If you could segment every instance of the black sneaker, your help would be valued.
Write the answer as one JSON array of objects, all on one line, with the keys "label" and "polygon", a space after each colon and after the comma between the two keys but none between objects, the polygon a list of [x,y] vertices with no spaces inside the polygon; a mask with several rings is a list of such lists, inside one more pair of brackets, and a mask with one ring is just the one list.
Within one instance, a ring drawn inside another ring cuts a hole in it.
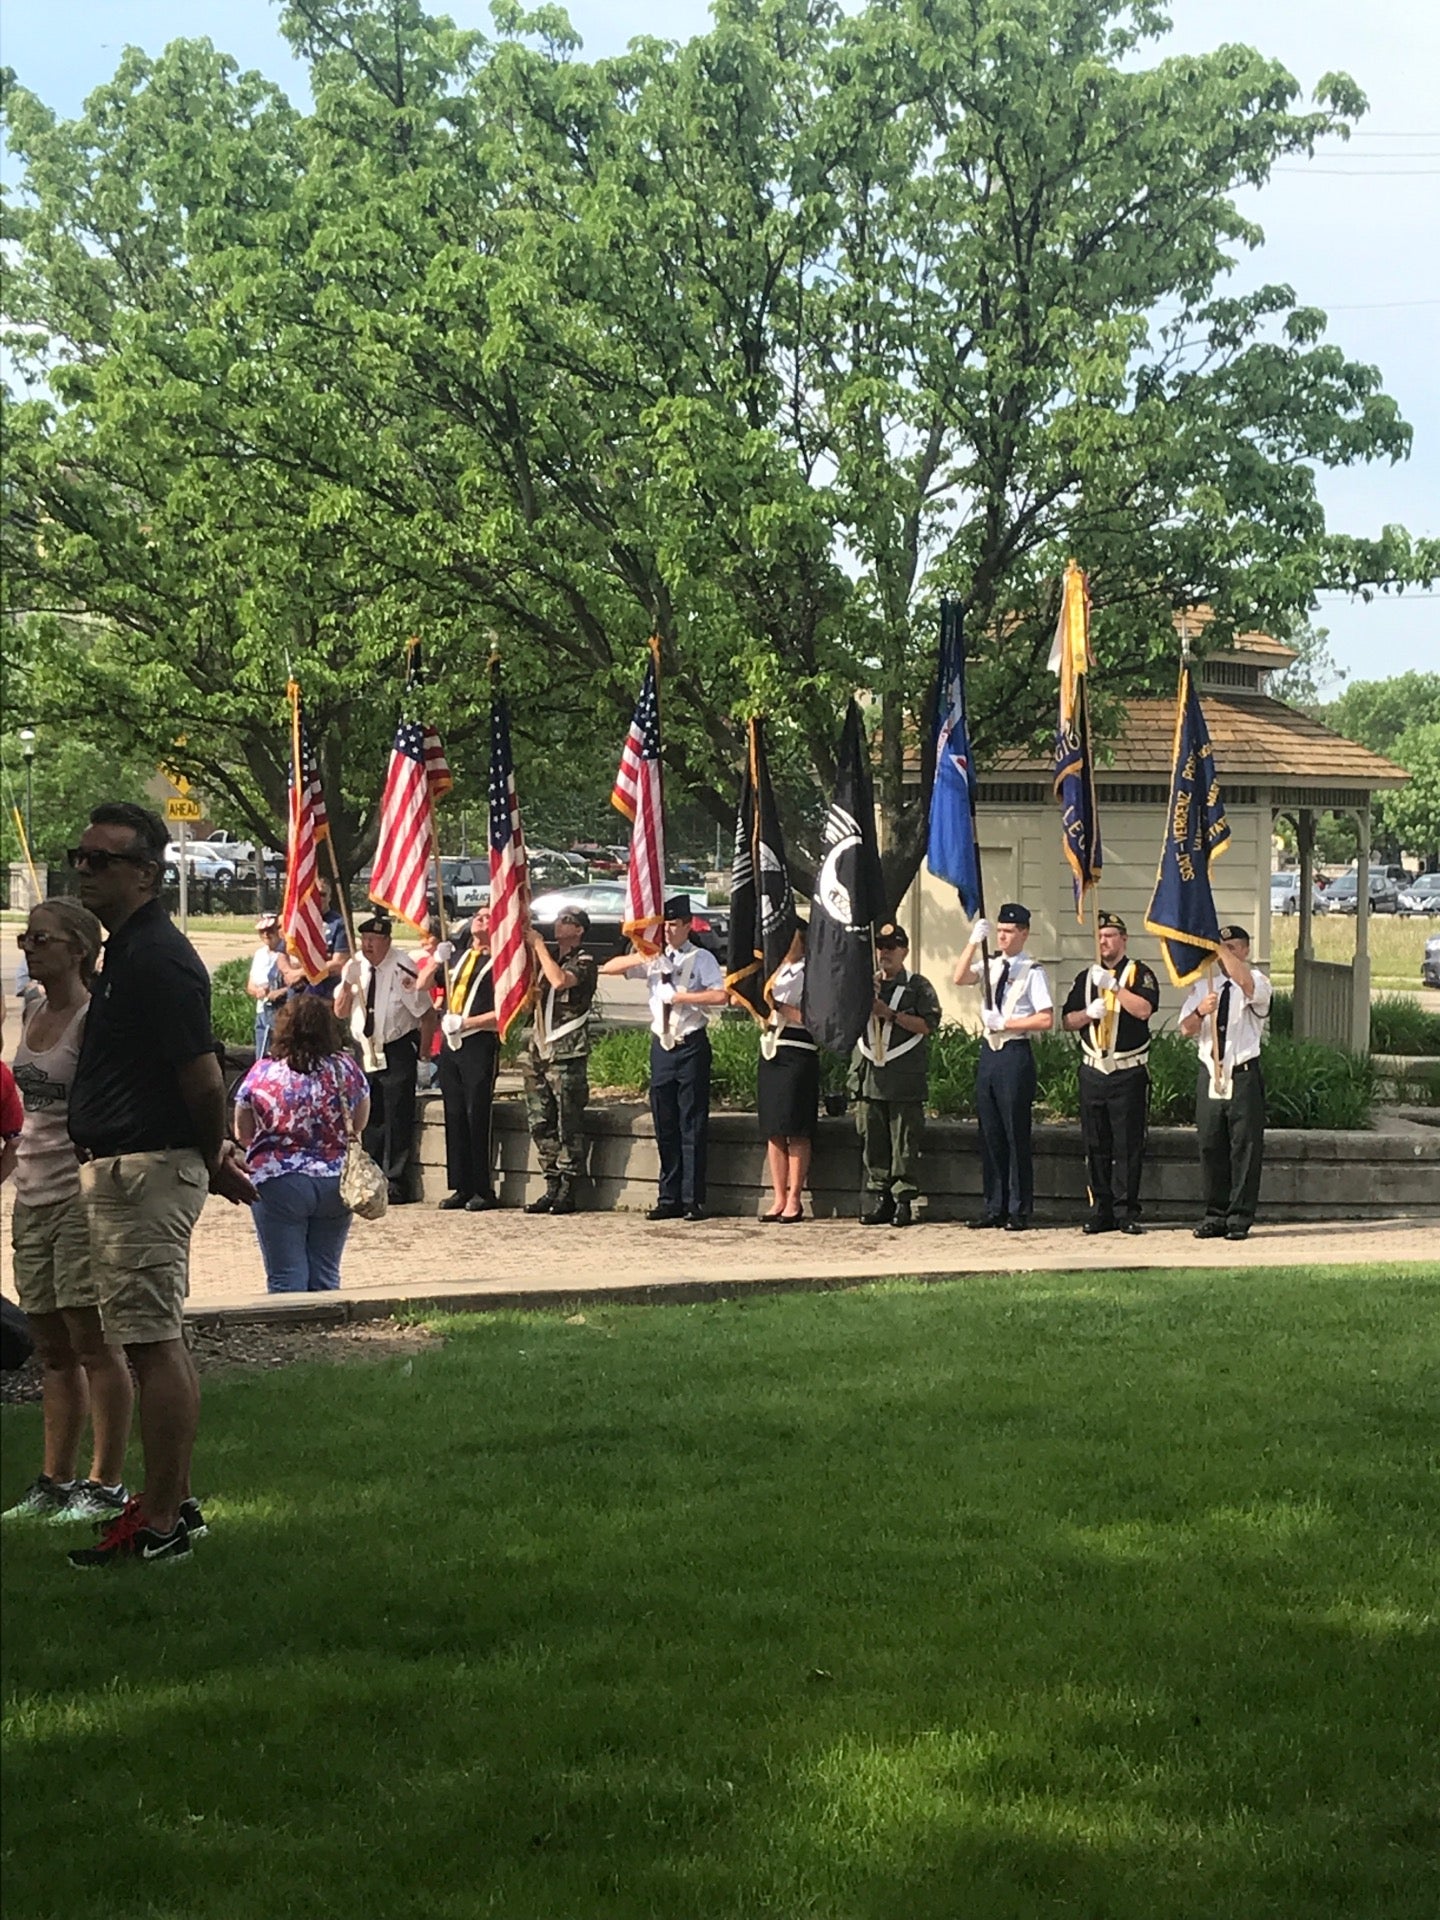
[{"label": "black sneaker", "polygon": [[208,1532],[208,1527],[198,1502],[193,1497],[189,1497],[181,1503],[179,1511],[179,1522],[185,1529],[192,1541],[205,1537]]},{"label": "black sneaker", "polygon": [[72,1566],[82,1570],[113,1565],[125,1560],[152,1561],[177,1559],[191,1552],[190,1535],[182,1519],[169,1533],[159,1533],[145,1524],[138,1498],[132,1498],[95,1546],[71,1551],[68,1557]]},{"label": "black sneaker", "polygon": [[65,1508],[78,1483],[74,1482],[62,1483],[42,1473],[28,1487],[17,1502],[4,1512],[0,1519],[7,1521],[29,1518],[47,1520],[53,1518]]}]

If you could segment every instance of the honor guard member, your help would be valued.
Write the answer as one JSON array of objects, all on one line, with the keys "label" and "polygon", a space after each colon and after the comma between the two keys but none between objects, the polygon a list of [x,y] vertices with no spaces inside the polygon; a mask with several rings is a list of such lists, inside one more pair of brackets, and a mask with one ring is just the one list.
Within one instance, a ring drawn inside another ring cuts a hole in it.
[{"label": "honor guard member", "polygon": [[457,956],[451,943],[442,940],[418,970],[418,985],[428,996],[435,974],[443,969],[444,1003],[440,1018],[441,1043],[437,1071],[445,1121],[447,1182],[452,1192],[439,1204],[442,1210],[486,1211],[499,1205],[494,1192],[492,1164],[492,1111],[500,1048],[494,997],[489,906],[481,905],[469,923],[469,944]]},{"label": "honor guard member", "polygon": [[580,907],[564,906],[556,916],[554,952],[534,927],[529,937],[540,979],[531,1029],[520,1061],[529,1129],[545,1179],[545,1192],[526,1206],[527,1214],[567,1214],[575,1211],[575,1182],[584,1170],[583,1116],[588,1100],[588,1067],[590,1011],[597,985],[597,962],[581,945],[589,929],[589,916]]},{"label": "honor guard member", "polygon": [[664,902],[664,949],[651,960],[623,954],[602,964],[599,973],[647,978],[651,1022],[650,1103],[660,1161],[659,1199],[646,1215],[649,1220],[704,1220],[711,1061],[707,1008],[724,1006],[727,997],[722,970],[714,955],[691,942],[693,913],[688,895],[677,895]]},{"label": "honor guard member", "polygon": [[908,938],[902,926],[892,922],[879,927],[875,939],[878,967],[872,1013],[858,1044],[851,1080],[857,1099],[857,1126],[861,1137],[865,1192],[860,1221],[865,1225],[912,1225],[927,1092],[929,1039],[942,1020],[938,997],[927,978],[907,972]]},{"label": "honor guard member", "polygon": [[1150,967],[1127,956],[1127,928],[1120,916],[1103,911],[1098,917],[1100,961],[1078,974],[1064,1005],[1062,1021],[1065,1030],[1076,1033],[1080,1043],[1079,1098],[1081,1129],[1086,1151],[1090,1211],[1083,1230],[1090,1235],[1114,1230],[1139,1234],[1140,1186],[1144,1152],[1149,1088],[1148,1069],[1149,1023],[1159,1003],[1159,982]]},{"label": "honor guard member", "polygon": [[[1029,1227],[1033,1210],[1032,1116],[1037,1074],[1029,1035],[1053,1028],[1053,999],[1045,970],[1024,952],[1032,921],[1027,907],[1009,902],[1000,907],[992,934],[999,951],[990,957],[990,1003],[982,1009],[983,1036],[979,1061],[976,1101],[982,1152],[984,1211],[971,1227],[1022,1231]],[[981,944],[992,936],[991,924],[983,918],[976,922],[953,975],[956,986],[966,984],[982,972]]]},{"label": "honor guard member", "polygon": [[1224,976],[1219,982],[1204,979],[1193,984],[1181,1010],[1180,1032],[1197,1041],[1199,1060],[1196,1107],[1205,1212],[1194,1232],[1196,1238],[1246,1239],[1255,1215],[1262,1169],[1265,1120],[1265,1093],[1259,1053],[1272,995],[1271,983],[1249,965],[1250,937],[1238,924],[1219,928],[1220,949],[1216,957]]},{"label": "honor guard member", "polygon": [[358,924],[361,953],[345,961],[335,995],[335,1013],[343,1024],[348,1022],[370,1090],[372,1116],[361,1137],[364,1148],[386,1175],[391,1205],[406,1204],[418,1196],[413,1192],[419,1023],[430,1003],[427,991],[418,986],[415,964],[392,946],[392,919],[379,910]]}]

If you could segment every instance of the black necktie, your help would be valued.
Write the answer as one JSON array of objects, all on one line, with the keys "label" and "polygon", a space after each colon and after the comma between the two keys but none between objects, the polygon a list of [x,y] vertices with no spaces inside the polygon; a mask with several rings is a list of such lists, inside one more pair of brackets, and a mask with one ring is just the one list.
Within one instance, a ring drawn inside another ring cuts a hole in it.
[{"label": "black necktie", "polygon": [[994,1005],[997,1010],[1003,1010],[1003,1004],[1010,971],[1010,962],[1008,958],[1003,961],[994,993]]},{"label": "black necktie", "polygon": [[1225,1052],[1229,1015],[1229,992],[1230,982],[1228,978],[1220,988],[1216,1016],[1216,1039],[1219,1056],[1223,1060]]},{"label": "black necktie", "polygon": [[375,1012],[377,977],[376,970],[372,967],[366,993],[363,1031],[365,1038],[373,1038],[375,1031]]}]

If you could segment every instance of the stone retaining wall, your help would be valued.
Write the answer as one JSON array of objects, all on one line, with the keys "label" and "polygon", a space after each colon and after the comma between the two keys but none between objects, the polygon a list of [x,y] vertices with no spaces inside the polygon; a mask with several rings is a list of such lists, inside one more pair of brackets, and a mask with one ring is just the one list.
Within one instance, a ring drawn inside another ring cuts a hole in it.
[{"label": "stone retaining wall", "polygon": [[[1440,1220],[1440,1129],[1428,1134],[1274,1130],[1268,1135],[1260,1212],[1274,1222],[1422,1216]],[[590,1190],[581,1200],[588,1209],[640,1210],[654,1203],[659,1162],[647,1106],[606,1103],[585,1116],[590,1153]],[[770,1196],[755,1116],[728,1112],[711,1115],[708,1210],[717,1215],[753,1216]],[[930,1120],[921,1177],[930,1219],[964,1219],[978,1213],[982,1186],[977,1127],[973,1121]],[[1186,1221],[1199,1213],[1198,1159],[1193,1129],[1157,1128],[1150,1135],[1143,1196],[1147,1218]],[[1053,1222],[1077,1221],[1085,1209],[1084,1159],[1077,1124],[1039,1125],[1035,1132],[1036,1219]],[[816,1215],[854,1217],[860,1186],[860,1155],[853,1117],[820,1119],[810,1193]],[[495,1107],[495,1136],[501,1198],[506,1206],[520,1206],[543,1190],[520,1101],[502,1098]],[[435,1203],[446,1194],[442,1113],[438,1094],[420,1096],[420,1153],[426,1201]]]}]

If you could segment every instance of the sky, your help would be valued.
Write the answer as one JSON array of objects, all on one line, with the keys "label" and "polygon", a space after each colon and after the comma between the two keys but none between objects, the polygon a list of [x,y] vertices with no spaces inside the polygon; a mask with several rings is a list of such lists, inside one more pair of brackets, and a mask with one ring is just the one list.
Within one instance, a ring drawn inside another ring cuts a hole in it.
[{"label": "sky", "polygon": [[[1346,71],[1369,97],[1370,110],[1347,145],[1331,141],[1311,162],[1288,162],[1262,193],[1241,195],[1242,211],[1265,228],[1265,246],[1236,266],[1237,288],[1281,281],[1332,316],[1329,335],[1350,358],[1377,365],[1415,437],[1409,462],[1320,473],[1320,492],[1332,529],[1365,536],[1398,522],[1415,535],[1440,536],[1440,130],[1434,78],[1440,71],[1440,7],[1416,0],[1171,0],[1172,34],[1156,51],[1199,52],[1230,41],[1250,44],[1287,65],[1307,98],[1325,72]],[[306,75],[278,34],[275,8],[264,0],[8,0],[0,27],[0,59],[60,115],[74,114],[91,88],[109,78],[126,43],[157,53],[172,37],[203,36],[303,99]],[[1314,620],[1328,631],[1336,666],[1352,680],[1386,677],[1412,669],[1440,670],[1440,590],[1361,603],[1342,595],[1325,595]],[[636,34],[682,39],[705,28],[708,9],[698,0],[573,0],[567,10],[591,58],[617,52]],[[465,26],[490,27],[487,0],[435,0],[435,7]]]}]

